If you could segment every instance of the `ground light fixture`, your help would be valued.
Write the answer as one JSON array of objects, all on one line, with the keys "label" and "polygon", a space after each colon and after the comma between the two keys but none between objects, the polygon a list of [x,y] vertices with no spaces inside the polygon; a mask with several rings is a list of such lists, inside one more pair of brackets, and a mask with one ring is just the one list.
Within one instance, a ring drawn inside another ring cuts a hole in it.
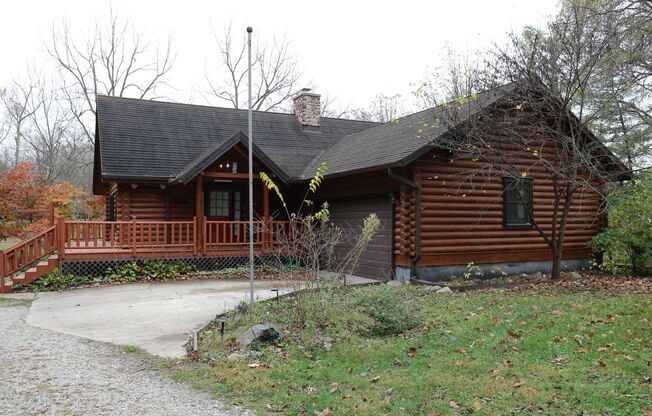
[{"label": "ground light fixture", "polygon": [[220,323],[220,329],[219,329],[221,338],[223,341],[225,327],[225,323],[229,320],[228,319],[226,316],[222,315],[216,317],[216,321]]},{"label": "ground light fixture", "polygon": [[277,288],[273,288],[269,291],[274,292],[276,292],[276,300],[278,304],[279,301],[279,289]]}]

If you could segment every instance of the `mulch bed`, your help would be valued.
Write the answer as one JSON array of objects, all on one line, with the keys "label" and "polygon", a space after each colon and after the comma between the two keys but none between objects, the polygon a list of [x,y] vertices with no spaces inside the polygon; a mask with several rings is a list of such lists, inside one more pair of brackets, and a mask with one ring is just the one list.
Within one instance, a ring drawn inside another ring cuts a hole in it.
[{"label": "mulch bed", "polygon": [[587,274],[578,279],[564,278],[556,281],[552,281],[529,283],[515,283],[503,285],[491,285],[485,286],[481,285],[452,287],[451,289],[461,291],[479,290],[490,291],[513,291],[517,292],[546,289],[559,289],[569,291],[586,291],[619,293],[642,294],[652,293],[652,276],[617,276],[593,274]]}]

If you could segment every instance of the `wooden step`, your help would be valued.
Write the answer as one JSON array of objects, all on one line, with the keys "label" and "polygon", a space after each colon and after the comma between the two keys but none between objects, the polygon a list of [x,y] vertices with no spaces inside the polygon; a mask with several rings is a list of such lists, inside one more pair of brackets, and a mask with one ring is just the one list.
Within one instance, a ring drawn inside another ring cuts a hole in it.
[{"label": "wooden step", "polygon": [[42,276],[39,271],[37,267],[31,267],[24,273],[25,279],[27,283],[30,283],[35,280]]}]

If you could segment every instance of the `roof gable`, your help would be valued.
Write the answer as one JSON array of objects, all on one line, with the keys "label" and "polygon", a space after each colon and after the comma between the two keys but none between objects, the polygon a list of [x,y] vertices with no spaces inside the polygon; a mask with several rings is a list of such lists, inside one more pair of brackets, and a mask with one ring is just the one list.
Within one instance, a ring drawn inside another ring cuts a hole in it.
[{"label": "roof gable", "polygon": [[[102,96],[97,97],[97,131],[101,180],[108,181],[124,178],[137,178],[157,180],[178,176],[202,155],[216,150],[235,135],[247,130],[247,111],[234,109]],[[299,178],[304,169],[318,154],[348,134],[366,129],[378,123],[323,118],[319,132],[305,132],[293,114],[261,112],[255,111],[253,119],[253,142],[261,157],[265,156],[289,179]]]}]

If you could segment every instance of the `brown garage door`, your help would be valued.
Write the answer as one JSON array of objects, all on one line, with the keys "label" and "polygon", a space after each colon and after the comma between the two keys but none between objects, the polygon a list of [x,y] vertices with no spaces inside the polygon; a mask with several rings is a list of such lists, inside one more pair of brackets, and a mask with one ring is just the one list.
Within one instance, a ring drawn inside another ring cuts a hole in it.
[{"label": "brown garage door", "polygon": [[379,279],[389,279],[392,271],[392,208],[389,194],[374,196],[338,199],[329,201],[330,207],[331,221],[342,228],[345,232],[344,241],[336,248],[336,256],[340,258],[350,251],[355,239],[347,236],[358,236],[362,227],[364,218],[372,213],[376,213],[381,222],[380,230],[375,234],[366,251],[360,258],[354,271],[355,275]]}]

